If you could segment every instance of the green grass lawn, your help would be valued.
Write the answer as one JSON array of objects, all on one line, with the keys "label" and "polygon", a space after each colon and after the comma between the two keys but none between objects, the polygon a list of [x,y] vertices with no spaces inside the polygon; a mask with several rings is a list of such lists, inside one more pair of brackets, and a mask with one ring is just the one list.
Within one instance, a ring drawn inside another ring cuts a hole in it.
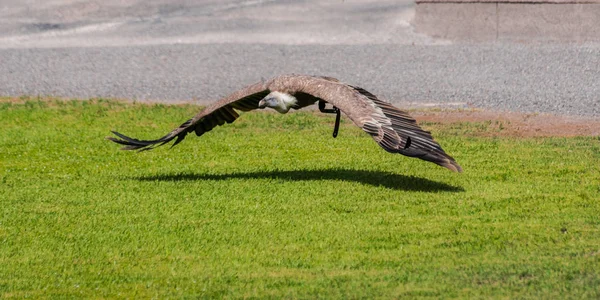
[{"label": "green grass lawn", "polygon": [[119,151],[119,146],[104,139],[111,129],[139,138],[158,138],[199,111],[197,106],[142,105],[99,100],[89,101],[0,100],[0,298],[44,297],[155,298],[175,297],[346,298],[446,297],[473,298],[600,298],[600,142],[598,137],[540,138],[480,137],[489,123],[426,124],[443,148],[461,164],[465,173],[454,173],[427,162],[387,153],[347,120],[343,120],[338,139],[331,138],[334,117],[310,112],[282,115],[271,113],[248,113],[232,124],[220,127],[197,139],[193,134],[175,148],[163,147],[142,153]]}]

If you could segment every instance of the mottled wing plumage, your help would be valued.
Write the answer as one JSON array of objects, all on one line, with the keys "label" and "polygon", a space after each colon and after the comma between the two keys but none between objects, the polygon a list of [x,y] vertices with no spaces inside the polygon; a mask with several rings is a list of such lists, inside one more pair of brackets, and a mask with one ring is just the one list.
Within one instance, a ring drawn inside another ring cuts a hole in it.
[{"label": "mottled wing plumage", "polygon": [[432,162],[454,171],[461,172],[461,168],[452,157],[447,154],[433,138],[430,133],[422,129],[410,115],[386,102],[379,99],[371,93],[359,87],[348,85],[331,78],[304,76],[299,76],[298,80],[302,83],[301,92],[306,93],[330,103],[342,111],[358,126],[368,133],[385,150],[392,153],[398,153]]},{"label": "mottled wing plumage", "polygon": [[163,145],[175,139],[174,146],[182,141],[188,133],[194,132],[198,137],[218,126],[228,123],[234,122],[240,115],[235,110],[248,111],[258,108],[258,102],[269,93],[265,83],[259,83],[252,85],[208,106],[192,118],[188,120],[166,135],[156,140],[140,140],[129,137],[117,132],[111,131],[119,138],[111,137],[106,138],[112,141],[124,145],[123,150],[149,150],[155,147]]},{"label": "mottled wing plumage", "polygon": [[208,106],[196,115],[160,139],[152,140],[140,140],[128,137],[117,132],[113,132],[118,138],[111,137],[107,138],[122,145],[124,150],[147,150],[167,143],[175,139],[173,146],[182,141],[188,133],[194,132],[199,136],[213,129],[214,127],[235,121],[239,116],[236,110],[243,111],[249,111],[258,108],[258,102],[272,91],[294,96],[297,100],[295,109],[305,107],[321,100],[328,102],[343,112],[357,125],[370,135],[385,150],[392,153],[398,153],[432,162],[454,171],[462,171],[461,167],[435,142],[430,133],[418,126],[415,120],[405,112],[379,99],[374,95],[364,89],[342,83],[333,77],[294,75],[281,75],[267,82],[254,84]]},{"label": "mottled wing plumage", "polygon": [[[452,157],[447,154],[433,138],[430,132],[423,130],[410,115],[386,102],[379,100],[376,96],[361,88],[357,87],[352,87],[358,92],[368,98],[383,114],[389,120],[391,124],[386,123],[383,127],[383,135],[377,135],[373,136],[380,146],[389,152],[402,154],[406,156],[418,158],[438,164],[454,171],[461,172],[462,168],[458,165]],[[371,134],[373,125],[367,125],[367,128],[363,127],[365,131]],[[390,127],[394,132],[389,131]]]}]

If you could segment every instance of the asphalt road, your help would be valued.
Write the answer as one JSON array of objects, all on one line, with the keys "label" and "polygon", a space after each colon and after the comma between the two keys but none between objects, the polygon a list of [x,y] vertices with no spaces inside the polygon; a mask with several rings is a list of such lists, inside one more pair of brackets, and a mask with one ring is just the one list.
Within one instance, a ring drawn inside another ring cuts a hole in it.
[{"label": "asphalt road", "polygon": [[498,110],[548,113],[600,117],[600,44],[459,44],[434,39],[415,33],[410,23],[415,9],[411,1],[338,1],[232,0],[226,1],[108,0],[100,2],[68,0],[34,1],[3,0],[0,4],[0,96],[47,95],[78,98],[109,97],[145,100],[210,102],[248,84],[284,73],[329,75],[362,87],[398,105],[445,105],[461,107],[471,106]]}]

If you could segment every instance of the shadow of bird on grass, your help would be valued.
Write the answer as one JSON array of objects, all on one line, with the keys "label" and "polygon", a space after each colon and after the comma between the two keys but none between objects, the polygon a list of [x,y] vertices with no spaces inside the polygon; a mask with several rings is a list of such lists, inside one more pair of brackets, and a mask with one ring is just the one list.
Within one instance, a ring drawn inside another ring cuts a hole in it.
[{"label": "shadow of bird on grass", "polygon": [[275,179],[289,181],[311,181],[334,180],[357,182],[363,184],[377,187],[380,186],[395,190],[430,192],[464,192],[463,188],[419,177],[402,175],[389,172],[366,170],[342,169],[319,169],[315,170],[283,170],[239,172],[224,174],[186,173],[176,174],[162,174],[147,176],[133,177],[134,180],[147,181],[194,181],[213,180],[218,181],[232,179]]}]

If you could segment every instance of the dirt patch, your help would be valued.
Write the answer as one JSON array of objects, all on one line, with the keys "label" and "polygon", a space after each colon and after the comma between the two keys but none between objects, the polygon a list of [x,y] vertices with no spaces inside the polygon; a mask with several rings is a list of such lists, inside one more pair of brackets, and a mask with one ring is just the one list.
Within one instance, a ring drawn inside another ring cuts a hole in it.
[{"label": "dirt patch", "polygon": [[558,136],[562,137],[585,136],[600,136],[600,118],[593,118],[570,116],[559,116],[547,114],[540,114],[505,112],[495,112],[479,110],[448,110],[438,111],[418,110],[409,112],[420,123],[429,123],[446,125],[451,124],[464,123],[483,124],[484,130],[480,130],[480,135],[489,136],[539,137]]}]

